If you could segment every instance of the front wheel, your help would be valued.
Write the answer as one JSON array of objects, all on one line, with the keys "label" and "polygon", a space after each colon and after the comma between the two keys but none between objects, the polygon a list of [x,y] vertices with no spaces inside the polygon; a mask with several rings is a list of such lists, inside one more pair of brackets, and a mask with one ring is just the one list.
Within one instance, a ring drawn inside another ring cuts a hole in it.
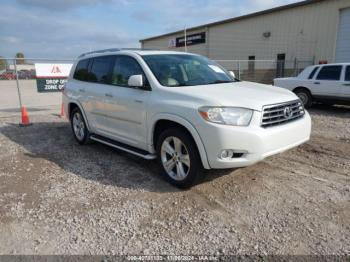
[{"label": "front wheel", "polygon": [[162,175],[172,184],[180,188],[187,188],[192,186],[199,178],[203,170],[202,163],[195,143],[190,135],[181,129],[167,129],[158,137],[157,148],[158,162],[162,172]]}]

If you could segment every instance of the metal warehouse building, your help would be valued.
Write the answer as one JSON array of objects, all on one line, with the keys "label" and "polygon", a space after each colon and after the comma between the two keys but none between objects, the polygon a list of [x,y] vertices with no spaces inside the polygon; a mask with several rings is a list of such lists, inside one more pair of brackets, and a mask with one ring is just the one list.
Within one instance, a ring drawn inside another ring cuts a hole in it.
[{"label": "metal warehouse building", "polygon": [[[350,62],[350,0],[308,0],[267,10],[191,28],[186,30],[188,52],[198,53],[215,60],[270,60],[299,61],[311,61],[317,63],[322,60],[329,62]],[[184,31],[182,30],[140,40],[142,48],[184,51]]]}]

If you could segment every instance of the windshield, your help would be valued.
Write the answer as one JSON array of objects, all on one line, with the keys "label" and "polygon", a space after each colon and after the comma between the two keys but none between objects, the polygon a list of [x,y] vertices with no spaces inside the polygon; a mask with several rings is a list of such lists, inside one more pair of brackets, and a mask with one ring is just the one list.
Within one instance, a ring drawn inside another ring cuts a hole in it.
[{"label": "windshield", "polygon": [[212,61],[202,56],[195,55],[175,54],[165,54],[163,55],[146,55],[142,56],[145,61],[161,85],[166,86],[186,86],[203,85],[234,82],[237,81],[224,69],[219,65]]}]

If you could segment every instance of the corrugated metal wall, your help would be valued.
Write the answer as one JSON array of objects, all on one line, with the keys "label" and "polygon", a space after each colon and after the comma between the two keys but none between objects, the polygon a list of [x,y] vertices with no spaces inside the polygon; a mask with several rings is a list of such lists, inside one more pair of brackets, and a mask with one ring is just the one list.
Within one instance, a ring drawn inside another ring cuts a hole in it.
[{"label": "corrugated metal wall", "polygon": [[[227,59],[238,60],[247,60],[249,56],[255,56],[255,60],[273,59],[277,59],[277,54],[282,53],[286,53],[286,60],[313,60],[317,61],[323,59],[333,62],[335,58],[335,50],[340,8],[350,7],[350,0],[329,0],[308,5],[301,6],[281,11],[249,18],[223,24],[215,25],[209,27],[187,32],[189,34],[206,31],[207,35],[207,40],[206,44],[193,45],[188,47],[188,51],[205,55],[216,60]],[[169,49],[168,46],[169,40],[184,34],[175,34],[143,42],[143,48]],[[267,38],[263,36],[263,32],[271,32],[271,36]],[[175,50],[183,52],[184,48],[171,48]]]}]

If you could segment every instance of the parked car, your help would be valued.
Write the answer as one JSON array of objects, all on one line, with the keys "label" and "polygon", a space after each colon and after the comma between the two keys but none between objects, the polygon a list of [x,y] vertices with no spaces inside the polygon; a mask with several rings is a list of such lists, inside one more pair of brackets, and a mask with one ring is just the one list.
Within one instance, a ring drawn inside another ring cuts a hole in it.
[{"label": "parked car", "polygon": [[1,79],[4,80],[12,80],[16,79],[16,75],[14,70],[7,70],[1,74],[0,75],[0,81]]},{"label": "parked car", "polygon": [[290,91],[261,84],[241,81],[235,78],[221,66],[203,56],[187,53],[160,51],[110,49],[98,51],[81,55],[73,66],[63,93],[64,110],[70,121],[74,136],[79,144],[87,144],[91,139],[147,159],[157,159],[163,175],[172,184],[182,188],[191,186],[202,174],[203,169],[217,169],[242,167],[251,165],[267,157],[297,146],[310,139],[311,121],[309,115],[296,95]]},{"label": "parked car", "polygon": [[274,79],[274,85],[280,87],[293,91],[301,100],[306,107],[310,107],[314,101],[329,104],[350,104],[350,63],[335,63],[333,64],[316,65],[305,68],[297,77],[283,78],[278,78]]}]

